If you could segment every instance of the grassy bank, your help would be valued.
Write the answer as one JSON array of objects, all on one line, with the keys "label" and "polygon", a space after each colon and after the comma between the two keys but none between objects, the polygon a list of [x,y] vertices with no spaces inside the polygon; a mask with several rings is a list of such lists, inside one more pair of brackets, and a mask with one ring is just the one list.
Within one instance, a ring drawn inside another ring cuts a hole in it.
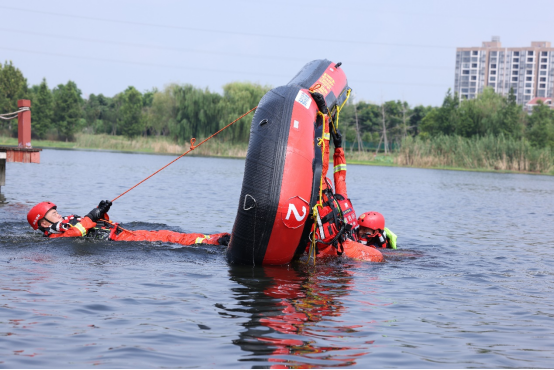
[{"label": "grassy bank", "polygon": [[540,149],[534,148],[525,140],[516,140],[502,136],[496,137],[490,136],[469,139],[456,136],[440,136],[426,140],[418,138],[414,139],[410,137],[405,140],[395,159],[395,163],[400,166],[408,166],[428,168],[440,168],[463,169],[493,171],[507,171],[550,174],[554,174],[554,153],[550,148]]},{"label": "grassy bank", "polygon": [[[95,149],[134,152],[140,152],[162,154],[174,154],[179,155],[185,152],[190,148],[190,144],[179,145],[169,138],[163,137],[139,137],[132,140],[122,136],[114,136],[102,134],[96,135],[79,133],[75,137],[75,141],[71,142],[40,140],[32,140],[33,147],[42,148],[85,149]],[[193,151],[190,155],[233,157],[245,157],[247,150],[247,144],[239,144],[235,145],[223,142],[217,138],[212,139]],[[0,136],[0,145],[18,145],[17,138],[5,137]],[[197,140],[196,142],[197,146],[201,140]]]}]

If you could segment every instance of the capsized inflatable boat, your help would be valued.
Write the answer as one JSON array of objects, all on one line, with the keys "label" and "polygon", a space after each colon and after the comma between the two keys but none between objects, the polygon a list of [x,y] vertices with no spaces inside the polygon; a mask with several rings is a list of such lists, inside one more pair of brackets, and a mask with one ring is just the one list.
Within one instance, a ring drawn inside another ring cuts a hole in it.
[{"label": "capsized inflatable boat", "polygon": [[311,223],[311,210],[318,200],[321,177],[322,155],[318,142],[322,135],[322,119],[310,92],[317,92],[323,95],[330,112],[345,101],[349,93],[346,76],[340,66],[328,60],[316,60],[307,64],[287,85],[272,89],[261,100],[252,121],[244,176],[237,214],[227,252],[228,261],[235,264],[266,265],[278,265],[288,263],[308,245]]}]

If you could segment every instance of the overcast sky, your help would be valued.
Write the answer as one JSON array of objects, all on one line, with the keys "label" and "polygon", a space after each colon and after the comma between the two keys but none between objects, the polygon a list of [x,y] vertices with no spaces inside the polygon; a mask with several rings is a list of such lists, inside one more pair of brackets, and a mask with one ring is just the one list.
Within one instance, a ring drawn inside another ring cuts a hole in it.
[{"label": "overcast sky", "polygon": [[499,36],[504,47],[530,46],[531,41],[554,41],[552,22],[554,0],[514,1],[472,1],[421,0],[415,1],[300,1],[296,0],[258,1],[251,0],[231,1],[110,0],[106,1],[46,0],[0,0],[0,61],[12,60],[33,86],[45,77],[50,87],[73,79],[86,97],[90,94],[114,95],[131,85],[144,92],[153,88],[163,89],[169,83],[187,83],[221,93],[223,84],[235,81],[250,81],[275,87],[286,84],[306,62],[325,57],[335,62],[341,62],[357,101],[406,100],[412,105],[440,105],[448,88],[454,87],[455,47],[479,46],[493,36]]}]

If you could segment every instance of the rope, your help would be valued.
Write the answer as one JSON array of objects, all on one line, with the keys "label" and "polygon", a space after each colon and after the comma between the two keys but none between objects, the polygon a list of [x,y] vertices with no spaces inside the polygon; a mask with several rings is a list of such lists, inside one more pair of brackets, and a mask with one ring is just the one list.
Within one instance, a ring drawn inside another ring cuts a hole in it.
[{"label": "rope", "polygon": [[333,110],[337,109],[335,110],[337,111],[336,120],[336,125],[334,121],[333,123],[332,114],[334,112],[328,112],[329,116],[334,132],[336,133],[338,128],[339,118],[340,112],[343,108],[349,98],[351,93],[351,89],[348,89],[346,94],[346,98],[342,104],[340,106],[336,105]]},{"label": "rope", "polygon": [[30,111],[30,108],[28,107],[20,107],[18,111],[9,113],[1,114],[0,115],[0,119],[7,120],[11,120],[17,118],[19,113],[26,111]]},{"label": "rope", "polygon": [[[317,207],[323,208],[322,195],[323,177],[323,173],[320,179],[319,194],[318,200],[312,209],[313,226],[313,233],[308,255],[308,265],[312,260],[314,265],[316,264],[316,252],[317,248],[316,241],[317,219],[318,215]],[[322,136],[322,138],[318,138],[318,144],[321,148],[322,156],[322,163],[325,156],[325,141]],[[325,116],[322,112],[318,111],[318,115],[321,115],[323,119],[323,126],[322,135],[324,135],[327,121]]]},{"label": "rope", "polygon": [[189,150],[184,153],[169,163],[150,175],[121,194],[112,200],[111,202],[113,202],[130,191],[135,188],[167,167],[186,155],[209,140],[217,135],[241,119],[253,111],[258,107],[256,106],[233,121],[201,142],[195,146],[196,139],[191,137],[190,145],[191,143]]}]

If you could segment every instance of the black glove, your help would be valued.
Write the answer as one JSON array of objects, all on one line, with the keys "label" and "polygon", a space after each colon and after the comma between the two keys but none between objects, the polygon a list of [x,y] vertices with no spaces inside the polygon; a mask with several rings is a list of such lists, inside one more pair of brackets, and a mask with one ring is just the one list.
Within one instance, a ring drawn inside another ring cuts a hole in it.
[{"label": "black glove", "polygon": [[335,133],[335,130],[331,130],[331,134],[333,138],[333,141],[335,148],[341,148],[342,146],[342,136],[339,130],[337,129]]},{"label": "black glove", "polygon": [[319,109],[323,114],[327,114],[328,112],[328,108],[327,108],[324,96],[320,93],[316,92],[312,92],[311,95]]},{"label": "black glove", "polygon": [[99,203],[98,207],[90,211],[87,215],[93,222],[96,222],[101,218],[105,217],[105,212],[106,214],[109,210],[112,204],[112,202],[108,200],[104,200]]},{"label": "black glove", "polygon": [[218,242],[219,244],[224,246],[228,246],[231,238],[230,234],[226,234],[224,235],[218,239]]}]

